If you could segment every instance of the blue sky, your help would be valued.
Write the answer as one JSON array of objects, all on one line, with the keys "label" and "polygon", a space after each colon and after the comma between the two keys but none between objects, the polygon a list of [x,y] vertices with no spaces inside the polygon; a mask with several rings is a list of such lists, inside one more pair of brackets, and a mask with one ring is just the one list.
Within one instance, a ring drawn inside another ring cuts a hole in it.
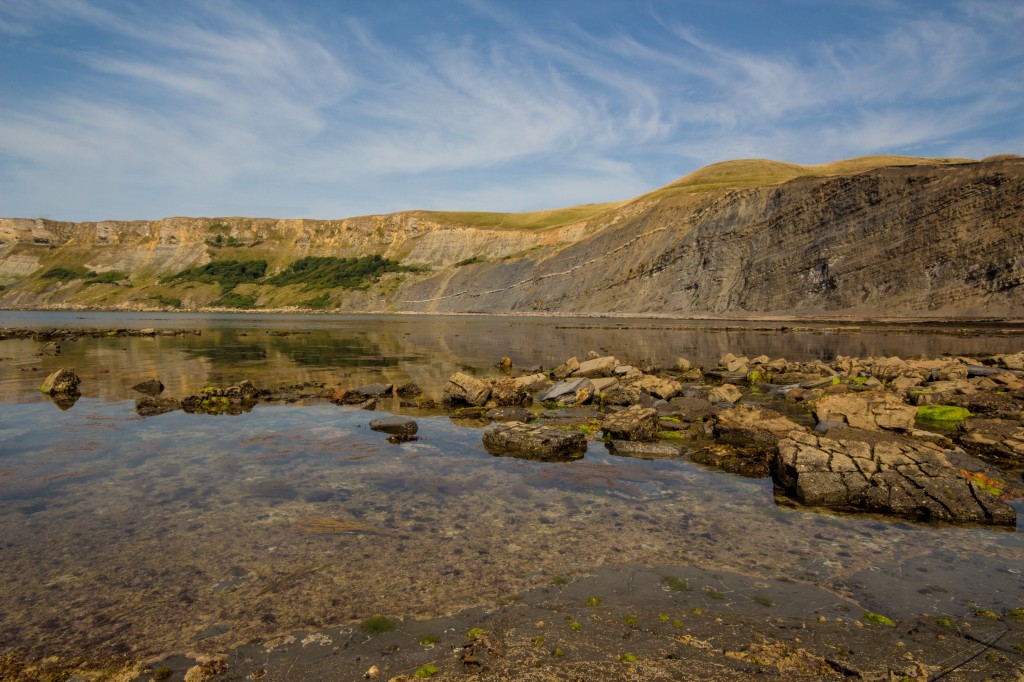
[{"label": "blue sky", "polygon": [[74,220],[151,219],[177,215],[335,218],[416,208],[515,211],[630,198],[718,160],[758,157],[812,164],[867,154],[981,157],[1024,150],[1024,2],[1009,0],[899,2],[895,0],[498,1],[488,0],[205,1],[0,0],[0,215]]}]

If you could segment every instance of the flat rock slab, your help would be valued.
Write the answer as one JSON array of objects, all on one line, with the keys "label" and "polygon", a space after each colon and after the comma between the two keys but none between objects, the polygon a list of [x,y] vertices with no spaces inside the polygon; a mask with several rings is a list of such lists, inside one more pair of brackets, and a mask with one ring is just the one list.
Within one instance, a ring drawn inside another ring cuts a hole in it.
[{"label": "flat rock slab", "polygon": [[524,422],[529,422],[532,418],[531,412],[522,407],[511,406],[507,407],[498,407],[490,409],[485,413],[485,417],[494,421],[501,422],[509,422],[513,421]]},{"label": "flat rock slab", "polygon": [[605,417],[601,424],[601,430],[613,439],[639,441],[652,441],[656,439],[659,421],[658,411],[653,408],[646,408],[638,405],[634,405],[621,411],[612,413]]},{"label": "flat rock slab", "polygon": [[453,405],[460,405],[481,406],[485,404],[491,395],[491,387],[479,379],[463,373],[458,372],[451,376],[443,390],[442,403]]},{"label": "flat rock slab", "polygon": [[904,404],[900,396],[890,393],[875,393],[867,392],[858,394],[829,395],[822,398],[815,404],[814,413],[817,421],[844,421],[855,429],[911,431],[914,427],[916,416],[916,407]]},{"label": "flat rock slab", "polygon": [[649,460],[675,459],[681,457],[683,453],[683,447],[667,443],[652,443],[618,440],[613,440],[608,443],[609,452],[614,455]]},{"label": "flat rock slab", "polygon": [[374,431],[405,437],[413,436],[418,430],[418,425],[416,421],[412,419],[398,416],[389,416],[370,420],[369,424],[369,428]]},{"label": "flat rock slab", "polygon": [[582,433],[572,432],[536,424],[528,424],[520,422],[510,422],[496,425],[486,430],[483,436],[483,445],[492,455],[507,456],[544,461],[571,461],[583,458],[587,447],[586,439]]},{"label": "flat rock slab", "polygon": [[579,391],[587,389],[594,391],[594,384],[587,378],[579,378],[559,382],[537,396],[537,400],[541,402],[556,400],[569,396],[574,397]]},{"label": "flat rock slab", "polygon": [[774,470],[775,481],[791,495],[806,505],[889,514],[917,519],[998,525],[1015,525],[1015,510],[1001,498],[998,490],[985,483],[984,466],[970,455],[905,438],[886,439],[877,437],[855,440],[846,434],[832,438],[809,433],[794,433],[779,442],[779,454]]},{"label": "flat rock slab", "polygon": [[617,359],[612,356],[606,356],[587,360],[580,363],[573,375],[579,377],[593,378],[602,377],[610,377],[613,373],[618,363]]},{"label": "flat rock slab", "polygon": [[383,399],[389,396],[393,390],[393,384],[371,384],[352,389],[351,393],[360,398],[360,401],[368,398]]}]

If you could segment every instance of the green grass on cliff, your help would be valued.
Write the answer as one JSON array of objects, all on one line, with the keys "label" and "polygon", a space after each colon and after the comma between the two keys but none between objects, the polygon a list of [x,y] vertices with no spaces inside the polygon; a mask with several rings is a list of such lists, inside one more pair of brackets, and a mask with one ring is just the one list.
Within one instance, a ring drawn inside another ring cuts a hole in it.
[{"label": "green grass on cliff", "polygon": [[519,213],[432,211],[413,211],[408,214],[430,221],[445,225],[512,230],[540,230],[567,225],[589,219],[625,204],[627,202],[612,202],[608,203],[581,205],[558,209]]}]

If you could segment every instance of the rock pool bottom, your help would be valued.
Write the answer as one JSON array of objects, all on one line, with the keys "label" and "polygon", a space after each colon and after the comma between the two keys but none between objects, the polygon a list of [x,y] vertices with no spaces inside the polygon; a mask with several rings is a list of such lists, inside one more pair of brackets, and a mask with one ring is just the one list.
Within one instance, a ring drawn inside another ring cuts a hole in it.
[{"label": "rock pool bottom", "polygon": [[[743,479],[682,460],[644,461],[615,457],[594,441],[580,462],[546,463],[491,457],[481,446],[481,430],[455,425],[447,417],[419,417],[419,441],[393,445],[366,426],[376,413],[324,405],[261,407],[235,418],[173,413],[142,420],[131,404],[82,400],[67,413],[46,402],[5,405],[0,420],[0,572],[5,581],[0,646],[16,660],[69,661],[76,656],[113,666],[120,660],[167,662],[177,680],[198,654],[227,654],[229,680],[264,672],[267,679],[319,679],[331,665],[330,679],[359,679],[375,664],[384,680],[431,663],[442,673],[476,669],[459,658],[465,651],[497,676],[678,678],[682,659],[705,667],[705,675],[741,679],[760,668],[785,676],[823,674],[818,656],[832,669],[938,673],[982,652],[946,678],[1022,670],[1024,634],[1012,610],[1024,607],[1024,543],[1021,532],[911,524],[877,518],[829,515],[776,504],[770,480]],[[358,624],[377,615],[401,624],[392,632],[369,637]],[[896,628],[861,621],[868,611],[894,620]],[[664,576],[686,580],[688,590],[672,590]],[[428,633],[440,638],[432,650],[417,642]],[[484,638],[466,640],[471,627],[482,627]],[[787,674],[771,661],[790,661]]]}]

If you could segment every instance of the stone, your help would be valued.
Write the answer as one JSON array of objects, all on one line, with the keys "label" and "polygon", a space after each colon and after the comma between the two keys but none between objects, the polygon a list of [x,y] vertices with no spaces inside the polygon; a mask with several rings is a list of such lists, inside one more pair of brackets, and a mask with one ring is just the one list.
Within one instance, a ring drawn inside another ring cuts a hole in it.
[{"label": "stone", "polygon": [[616,378],[610,377],[604,377],[602,378],[595,378],[591,380],[596,394],[605,393],[609,393],[615,390],[619,387],[619,382]]},{"label": "stone", "polygon": [[617,359],[612,356],[606,356],[589,359],[579,364],[578,368],[572,373],[572,376],[591,378],[602,377],[611,377],[618,363]]},{"label": "stone", "polygon": [[633,375],[636,375],[640,373],[638,369],[632,366],[628,365],[618,365],[614,371],[614,375],[621,378]]},{"label": "stone", "polygon": [[154,416],[181,409],[181,402],[176,399],[146,396],[137,399],[135,403],[135,410],[141,416],[145,417]]},{"label": "stone", "polygon": [[692,367],[692,363],[687,359],[683,357],[678,357],[675,362],[675,367],[677,371],[684,372],[689,371]]},{"label": "stone", "polygon": [[754,447],[774,452],[780,439],[785,437],[794,430],[807,430],[796,423],[777,412],[755,405],[743,405],[730,408],[717,414],[714,419],[714,431],[717,438],[723,442],[741,447]]},{"label": "stone", "polygon": [[575,402],[575,396],[580,390],[589,388],[592,392],[594,387],[593,383],[588,378],[579,378],[561,381],[538,395],[536,399],[540,402],[555,401],[565,398],[567,396],[572,396],[572,402]]},{"label": "stone", "polygon": [[557,381],[561,381],[568,377],[574,372],[579,369],[580,364],[576,357],[571,357],[563,363],[554,368],[551,372],[551,378]]},{"label": "stone", "polygon": [[680,394],[682,390],[682,385],[677,381],[648,375],[641,378],[638,384],[641,389],[654,396],[661,399],[668,400]]},{"label": "stone", "polygon": [[389,416],[370,420],[369,427],[373,431],[386,433],[392,435],[410,438],[418,432],[418,425],[416,421],[410,418],[398,416]]},{"label": "stone", "polygon": [[531,393],[524,385],[513,380],[501,381],[494,385],[491,391],[491,398],[496,402],[498,406],[526,406],[531,405],[533,401],[533,397]]},{"label": "stone", "polygon": [[1015,525],[1016,513],[991,486],[985,484],[985,467],[977,460],[962,452],[944,449],[931,443],[915,441],[905,437],[868,433],[858,439],[856,429],[843,429],[844,434],[835,438],[797,432],[781,441],[773,473],[778,486],[805,505],[889,514],[916,519],[999,525]]},{"label": "stone", "polygon": [[730,473],[750,478],[764,478],[769,476],[771,472],[771,462],[775,459],[773,455],[762,449],[737,447],[731,444],[717,443],[705,447],[698,450],[690,456],[693,461],[703,465],[717,468]]},{"label": "stone", "polygon": [[611,440],[607,445],[609,452],[614,455],[650,460],[677,459],[683,455],[683,447],[668,443],[653,443],[622,440]]},{"label": "stone", "polygon": [[720,386],[714,387],[708,392],[707,399],[712,403],[730,402],[735,404],[742,396],[742,392],[734,385],[726,383]]},{"label": "stone", "polygon": [[542,373],[534,373],[529,375],[518,377],[512,380],[516,385],[521,387],[530,392],[536,392],[545,389],[551,385],[550,379]]},{"label": "stone", "polygon": [[913,430],[917,411],[915,407],[903,403],[898,396],[890,393],[869,392],[822,396],[814,406],[814,415],[817,421],[843,421],[853,428],[869,430],[889,430],[908,431]]},{"label": "stone", "polygon": [[353,396],[352,402],[361,402],[371,398],[378,400],[387,398],[393,391],[393,384],[372,384],[358,387],[351,390],[350,392]]},{"label": "stone", "polygon": [[152,396],[160,394],[165,389],[164,385],[159,378],[154,377],[139,383],[133,386],[132,389],[141,393]]},{"label": "stone", "polygon": [[460,405],[481,406],[485,404],[490,397],[491,389],[486,383],[467,374],[457,372],[449,378],[448,382],[443,390],[442,402],[451,405]]},{"label": "stone", "polygon": [[394,388],[394,392],[397,397],[407,399],[414,398],[422,394],[422,388],[415,382],[410,380]]},{"label": "stone", "polygon": [[956,438],[957,442],[970,451],[989,458],[1010,460],[1024,466],[1024,427],[1019,420],[1010,420],[986,418],[970,418],[961,422],[958,427],[960,432]]},{"label": "stone", "polygon": [[80,394],[79,387],[81,379],[72,370],[61,368],[48,375],[41,385],[39,390],[45,394],[53,396],[76,396]]},{"label": "stone", "polygon": [[529,422],[532,418],[531,413],[523,407],[511,406],[509,407],[496,407],[487,411],[484,416],[488,419],[499,422],[509,422],[513,421],[524,422]]},{"label": "stone", "polygon": [[491,427],[484,432],[483,443],[488,452],[496,456],[508,456],[543,461],[571,461],[583,458],[587,447],[585,436],[579,432],[572,432],[537,424],[528,424],[521,422],[509,422]]},{"label": "stone", "polygon": [[712,403],[704,398],[679,396],[670,400],[669,403],[682,420],[689,422],[695,422],[705,418],[712,412]]},{"label": "stone", "polygon": [[652,441],[656,439],[658,427],[658,413],[656,409],[634,405],[623,410],[609,414],[601,421],[601,430],[611,438],[616,439],[638,441]]},{"label": "stone", "polygon": [[1020,371],[1024,371],[1024,351],[1013,354],[1007,354],[994,356],[994,359],[998,365],[1010,370]]}]

